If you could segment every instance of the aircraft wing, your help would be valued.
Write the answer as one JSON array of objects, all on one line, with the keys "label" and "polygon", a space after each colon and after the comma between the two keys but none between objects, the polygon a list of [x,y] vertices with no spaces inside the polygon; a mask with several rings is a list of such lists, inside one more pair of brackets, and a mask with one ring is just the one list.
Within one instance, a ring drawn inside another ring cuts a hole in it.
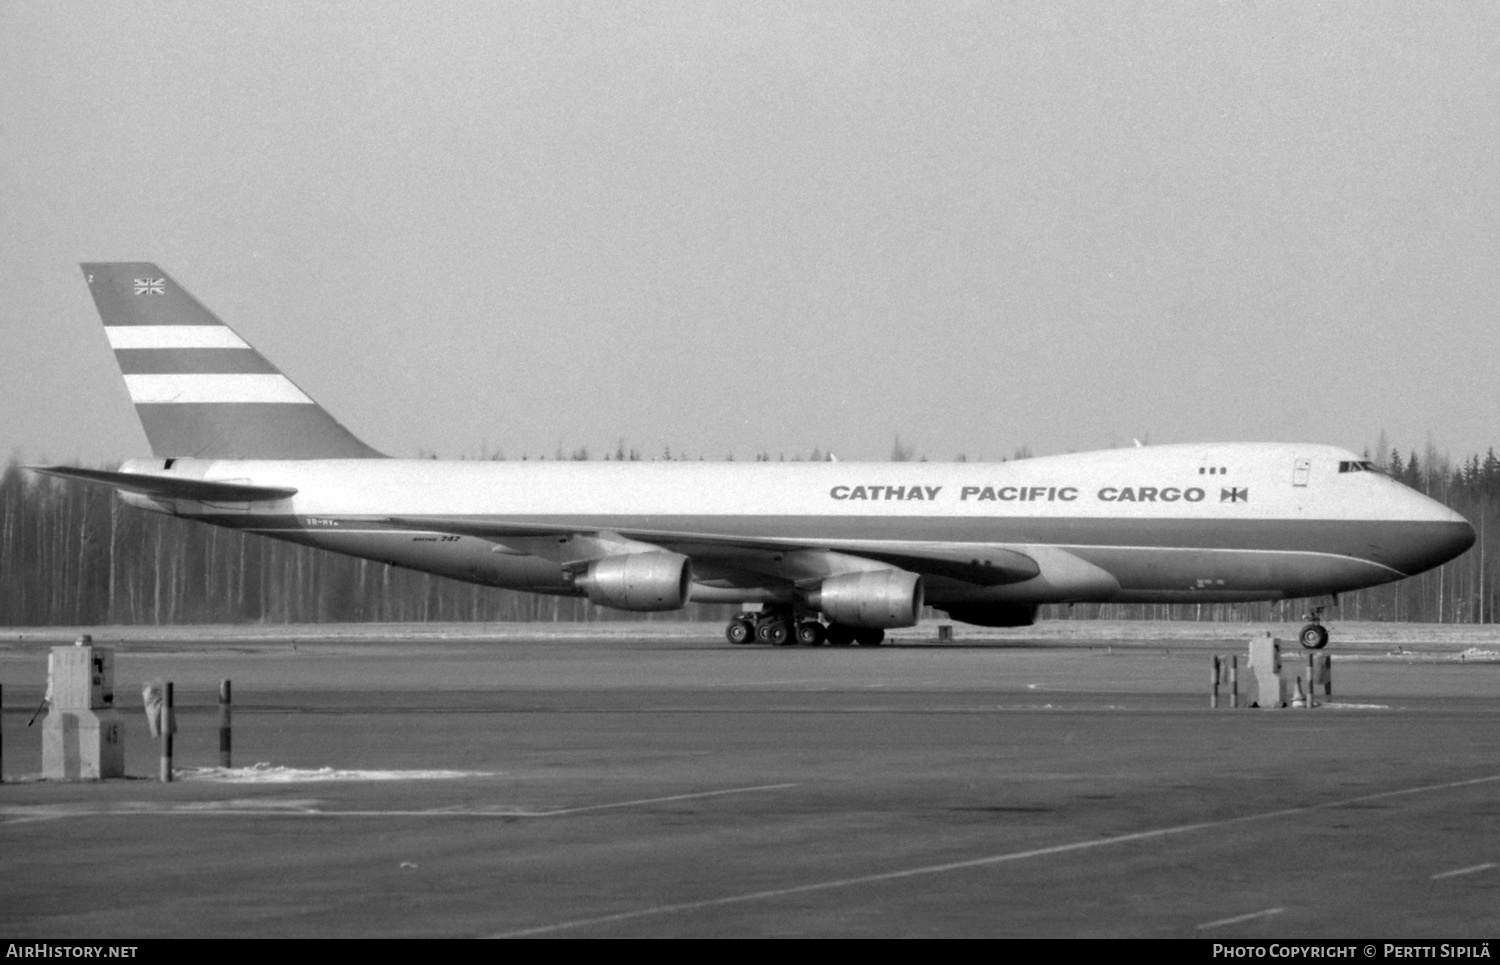
[{"label": "aircraft wing", "polygon": [[869,546],[840,551],[890,564],[901,569],[925,575],[940,576],[981,586],[996,586],[1027,581],[1041,572],[1037,562],[1030,556],[1020,551],[992,546],[976,546],[968,549],[960,545],[903,546],[898,549],[885,549]]},{"label": "aircraft wing", "polygon": [[117,489],[156,498],[196,500],[206,502],[249,502],[282,500],[296,494],[298,490],[290,487],[272,487],[135,473],[125,473],[60,466],[45,467],[26,467],[31,471]]},{"label": "aircraft wing", "polygon": [[1022,582],[1040,574],[1038,561],[1018,550],[984,544],[891,542],[876,540],[807,541],[791,539],[636,529],[602,530],[555,524],[459,517],[389,517],[384,522],[401,527],[468,536],[528,547],[535,541],[576,541],[579,551],[596,553],[576,559],[590,559],[620,551],[632,551],[628,544],[644,544],[677,552],[708,566],[763,574],[776,580],[796,582],[820,571],[817,555],[854,557],[925,575],[938,576],[986,587]]},{"label": "aircraft wing", "polygon": [[489,520],[469,517],[425,517],[387,517],[384,522],[400,527],[426,530],[456,535],[464,535],[500,541],[509,538],[535,538],[553,536],[584,535],[596,535],[601,530],[554,524],[544,524]]}]

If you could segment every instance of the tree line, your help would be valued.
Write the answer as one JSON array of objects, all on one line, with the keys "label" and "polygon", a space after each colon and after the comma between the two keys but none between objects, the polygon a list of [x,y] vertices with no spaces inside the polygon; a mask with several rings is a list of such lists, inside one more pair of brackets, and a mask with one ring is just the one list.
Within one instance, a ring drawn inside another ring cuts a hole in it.
[{"label": "tree line", "polygon": [[[636,614],[595,606],[584,599],[552,597],[480,586],[124,507],[109,490],[37,476],[11,461],[0,478],[0,626],[222,623],[617,621],[727,620],[732,607],[694,604],[680,612]],[[1493,450],[1455,465],[1428,448],[1423,454],[1390,452],[1375,460],[1393,477],[1458,511],[1473,523],[1479,538],[1473,550],[1438,569],[1410,579],[1345,595],[1334,619],[1461,623],[1496,623],[1500,594],[1489,544],[1500,530],[1500,461]],[[1235,604],[1085,604],[1043,607],[1041,619],[1141,619],[1269,622],[1301,619],[1300,601]],[[910,460],[914,454],[898,440],[891,457]],[[622,449],[626,460],[640,455]]]}]

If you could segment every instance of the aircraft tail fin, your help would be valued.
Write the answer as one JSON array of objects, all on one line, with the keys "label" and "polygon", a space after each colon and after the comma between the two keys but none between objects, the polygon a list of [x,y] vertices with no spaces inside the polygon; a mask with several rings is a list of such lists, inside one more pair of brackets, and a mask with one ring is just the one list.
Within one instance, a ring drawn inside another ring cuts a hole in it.
[{"label": "aircraft tail fin", "polygon": [[153,263],[86,263],[81,266],[154,456],[171,457],[261,459],[365,458],[383,456],[347,430],[237,334]]}]

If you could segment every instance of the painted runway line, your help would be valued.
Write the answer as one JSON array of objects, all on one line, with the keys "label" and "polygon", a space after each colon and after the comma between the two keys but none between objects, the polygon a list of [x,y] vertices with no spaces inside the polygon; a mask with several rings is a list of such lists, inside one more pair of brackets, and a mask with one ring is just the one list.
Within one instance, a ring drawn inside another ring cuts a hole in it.
[{"label": "painted runway line", "polygon": [[796,782],[731,788],[562,808],[532,809],[511,806],[457,807],[401,810],[345,809],[332,810],[321,807],[325,802],[316,799],[276,800],[239,799],[226,801],[192,802],[119,802],[102,806],[82,804],[0,806],[0,824],[83,817],[154,816],[239,816],[328,818],[345,817],[379,818],[412,817],[546,818],[707,798],[787,789],[799,786]]},{"label": "painted runway line", "polygon": [[1229,925],[1280,914],[1284,912],[1285,908],[1273,908],[1197,925],[1195,929],[1200,930]]},{"label": "painted runway line", "polygon": [[525,937],[691,911],[965,870],[1139,842],[1247,823],[1270,820],[1397,797],[1475,786],[1500,781],[1498,775],[1387,791],[1334,801],[1277,810],[1212,821],[1187,824],[964,860],[732,895],[711,899],[662,905],[613,914],[510,930],[489,936],[493,938]]},{"label": "painted runway line", "polygon": [[788,789],[800,786],[796,783],[782,783],[676,795],[663,797],[559,809],[536,813],[535,816],[547,817],[602,810],[636,806],[726,795]]},{"label": "painted runway line", "polygon": [[1464,875],[1475,873],[1497,867],[1496,862],[1489,862],[1481,864],[1453,870],[1432,875],[1430,880],[1437,880]]},{"label": "painted runway line", "polygon": [[799,785],[792,783],[715,790],[574,807],[539,810],[529,810],[513,808],[465,808],[400,811],[380,810],[318,810],[306,812],[308,816],[329,817],[412,817],[451,816],[526,818],[547,818],[592,812],[730,795],[788,789]]}]

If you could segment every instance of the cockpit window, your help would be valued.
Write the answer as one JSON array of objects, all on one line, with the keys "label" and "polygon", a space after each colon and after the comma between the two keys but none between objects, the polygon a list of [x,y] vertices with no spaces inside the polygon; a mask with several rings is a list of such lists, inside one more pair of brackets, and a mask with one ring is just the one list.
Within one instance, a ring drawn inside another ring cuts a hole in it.
[{"label": "cockpit window", "polygon": [[1358,461],[1341,461],[1339,464],[1339,473],[1358,472],[1380,472],[1379,468],[1371,461],[1367,460],[1362,460]]}]

